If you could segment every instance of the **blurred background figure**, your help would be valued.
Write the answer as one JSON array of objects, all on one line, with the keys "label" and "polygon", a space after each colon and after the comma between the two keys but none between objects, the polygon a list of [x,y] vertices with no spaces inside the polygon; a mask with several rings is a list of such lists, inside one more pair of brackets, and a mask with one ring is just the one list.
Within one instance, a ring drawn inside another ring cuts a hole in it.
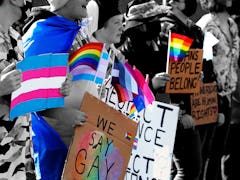
[{"label": "blurred background figure", "polygon": [[[190,114],[190,94],[165,94],[165,86],[170,77],[166,72],[166,63],[169,31],[184,35],[194,39],[191,48],[202,48],[203,44],[203,34],[200,28],[195,25],[194,22],[188,18],[195,13],[197,6],[196,0],[174,0],[169,2],[168,6],[161,6],[154,1],[134,0],[128,4],[126,15],[126,22],[124,35],[126,39],[122,47],[124,53],[130,64],[135,65],[144,75],[149,74],[152,83],[149,84],[155,95],[156,100],[163,102],[176,104],[181,107],[175,142],[173,160],[173,167],[171,179],[178,180],[198,180],[200,174],[202,162],[200,136],[198,130],[195,126],[194,120]],[[164,83],[155,80],[159,75],[163,75]]]},{"label": "blurred background figure", "polygon": [[25,10],[29,10],[25,7],[31,3],[23,0],[0,0],[0,179],[22,179],[26,180],[35,179],[35,171],[33,159],[31,137],[32,139],[31,128],[31,117],[28,115],[18,117],[10,121],[9,118],[10,105],[11,93],[20,87],[22,76],[20,71],[15,69],[15,66],[17,62],[23,59],[23,47],[20,34],[16,30],[12,28],[13,24],[18,25],[23,25],[19,21],[24,19],[26,17]]},{"label": "blurred background figure", "polygon": [[224,124],[216,127],[211,146],[209,157],[208,164],[205,168],[206,171],[204,172],[206,180],[217,180],[221,179],[221,159],[226,152],[226,142],[228,136],[230,122],[231,120],[231,106],[232,94],[236,89],[237,82],[238,80],[237,76],[239,51],[239,45],[238,28],[236,24],[233,19],[229,16],[228,10],[232,5],[232,0],[200,0],[201,4],[203,8],[207,9],[209,13],[203,16],[197,23],[203,30],[205,32],[210,32],[220,41],[213,48],[213,69],[215,74],[218,87],[218,91],[219,111],[224,114],[225,120]]}]

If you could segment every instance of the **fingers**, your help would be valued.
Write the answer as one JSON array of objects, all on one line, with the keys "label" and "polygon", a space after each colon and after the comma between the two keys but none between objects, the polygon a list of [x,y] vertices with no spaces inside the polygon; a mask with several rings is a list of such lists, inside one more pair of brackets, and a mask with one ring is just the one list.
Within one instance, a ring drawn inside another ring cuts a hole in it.
[{"label": "fingers", "polygon": [[191,118],[193,117],[187,114],[184,114],[181,119],[181,122],[184,128],[185,129],[189,129],[194,128],[195,125],[194,120],[195,119]]},{"label": "fingers", "polygon": [[1,74],[5,74],[15,69],[16,67],[16,62],[14,62],[10,64],[5,68],[3,70],[1,73]]},{"label": "fingers", "polygon": [[64,96],[69,96],[70,95],[70,91],[71,87],[68,85],[63,85],[60,89],[60,93]]},{"label": "fingers", "polygon": [[66,78],[66,79],[63,83],[60,89],[60,93],[64,96],[68,96],[70,93],[72,85],[72,75],[69,73]]},{"label": "fingers", "polygon": [[76,116],[75,115],[74,126],[73,124],[74,128],[76,126],[80,126],[78,125],[82,126],[85,125],[86,121],[88,117],[86,114],[86,113],[79,111],[78,112]]},{"label": "fingers", "polygon": [[159,73],[155,75],[152,79],[152,84],[154,89],[157,89],[161,87],[165,87],[167,82],[171,79],[170,78],[169,74],[162,72],[163,73]]},{"label": "fingers", "polygon": [[3,74],[1,75],[0,84],[0,91],[3,93],[0,95],[6,95],[10,94],[14,91],[21,87],[22,75],[21,71],[17,70],[13,70],[5,74]]},{"label": "fingers", "polygon": [[166,73],[162,72],[163,73],[159,73],[155,75],[156,78],[160,78],[162,80],[169,81],[170,79],[170,75]]}]

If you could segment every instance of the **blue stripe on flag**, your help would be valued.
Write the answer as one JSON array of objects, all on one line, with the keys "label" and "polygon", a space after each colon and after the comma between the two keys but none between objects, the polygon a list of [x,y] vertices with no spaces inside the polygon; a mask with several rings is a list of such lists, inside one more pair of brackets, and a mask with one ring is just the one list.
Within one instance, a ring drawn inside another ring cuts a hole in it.
[{"label": "blue stripe on flag", "polygon": [[21,69],[22,72],[29,70],[42,68],[46,67],[49,68],[59,66],[68,66],[68,54],[66,53],[62,53],[64,54],[50,54],[35,56],[31,56],[27,57],[22,61],[19,62],[16,67],[18,68],[16,69]]},{"label": "blue stripe on flag", "polygon": [[103,78],[97,77],[96,78],[95,83],[98,84],[103,84]]},{"label": "blue stripe on flag", "polygon": [[44,110],[50,108],[63,107],[64,105],[64,98],[62,97],[60,98],[47,98],[36,99],[28,101],[26,101],[17,105],[12,109],[10,111],[10,118],[11,120],[16,117],[32,112],[34,112]]},{"label": "blue stripe on flag", "polygon": [[74,75],[72,79],[73,82],[79,80],[83,80],[94,81],[95,75],[89,74],[77,74],[79,75]]},{"label": "blue stripe on flag", "polygon": [[74,81],[83,80],[93,81],[93,83],[95,79],[95,83],[98,84],[102,84],[103,82],[103,78],[97,77],[94,76],[96,75],[86,74],[80,74],[73,76],[72,82],[73,81],[74,83]]},{"label": "blue stripe on flag", "polygon": [[141,95],[137,95],[139,96],[136,96],[133,100],[135,106],[138,112],[139,112],[144,109],[146,108],[144,101],[144,97]]},{"label": "blue stripe on flag", "polygon": [[108,53],[104,51],[102,53],[102,58],[107,60],[108,58]]}]

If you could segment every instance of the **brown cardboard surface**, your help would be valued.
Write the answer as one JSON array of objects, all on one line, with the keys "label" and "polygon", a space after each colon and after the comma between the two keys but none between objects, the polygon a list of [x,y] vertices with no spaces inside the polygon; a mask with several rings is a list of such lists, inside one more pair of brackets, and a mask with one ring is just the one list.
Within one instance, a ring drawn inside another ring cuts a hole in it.
[{"label": "brown cardboard surface", "polygon": [[212,123],[217,121],[218,111],[218,107],[217,88],[216,83],[202,83],[201,82],[200,93],[195,94],[191,95],[191,114],[195,121],[195,124],[198,125],[209,123]]},{"label": "brown cardboard surface", "polygon": [[137,130],[137,123],[127,117],[96,98],[88,93],[85,93],[81,107],[81,111],[86,112],[88,116],[87,123],[82,127],[80,126],[75,128],[75,132],[63,173],[63,180],[84,179],[110,179],[108,180],[117,179],[123,180],[126,171],[129,159],[131,154],[133,141]]},{"label": "brown cardboard surface", "polygon": [[199,93],[200,87],[200,74],[202,70],[202,66],[203,62],[202,58],[203,50],[201,49],[190,49],[184,59],[177,61],[170,60],[169,65],[168,71],[171,77],[170,81],[166,83],[166,93]]}]

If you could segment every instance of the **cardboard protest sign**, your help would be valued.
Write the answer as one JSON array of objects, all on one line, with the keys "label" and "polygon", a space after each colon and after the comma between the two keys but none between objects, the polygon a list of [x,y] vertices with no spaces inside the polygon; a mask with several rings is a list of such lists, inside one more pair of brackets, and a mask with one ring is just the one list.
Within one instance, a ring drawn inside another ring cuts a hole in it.
[{"label": "cardboard protest sign", "polygon": [[133,143],[137,128],[137,123],[128,118],[124,115],[109,106],[90,94],[86,93],[82,102],[81,111],[88,113],[88,119],[85,126],[81,127],[76,127],[73,140],[64,170],[63,179],[69,180],[74,179],[97,179],[101,180],[110,179],[123,179],[126,171]]},{"label": "cardboard protest sign", "polygon": [[[125,176],[125,180],[140,179],[154,179],[169,180],[172,158],[173,149],[175,137],[176,128],[178,119],[178,113],[179,109],[178,107],[163,103],[155,101],[145,109],[135,116],[134,120],[138,122],[138,126],[137,135],[135,136],[132,153]],[[102,100],[122,113],[128,116],[130,113],[132,102],[126,102],[118,103],[117,95],[113,87],[109,83],[106,87],[107,94]]]},{"label": "cardboard protest sign", "polygon": [[195,120],[195,124],[198,125],[209,123],[212,123],[217,121],[218,111],[218,104],[217,91],[217,87],[216,83],[201,83],[200,92],[200,93],[195,94],[191,95],[191,114],[192,116]]},{"label": "cardboard protest sign", "polygon": [[168,71],[171,77],[170,81],[166,83],[166,93],[199,93],[200,87],[200,74],[202,70],[202,65],[203,61],[202,58],[203,50],[201,49],[190,49],[186,55],[184,59],[177,61],[170,60],[169,65]]},{"label": "cardboard protest sign", "polygon": [[135,139],[131,157],[129,162],[128,167],[125,178],[125,180],[138,179],[154,179],[169,180],[172,160],[172,156],[175,138],[176,129],[177,125],[179,108],[175,106],[155,101],[144,110],[140,112],[139,116],[137,117],[138,125],[138,130]]}]

